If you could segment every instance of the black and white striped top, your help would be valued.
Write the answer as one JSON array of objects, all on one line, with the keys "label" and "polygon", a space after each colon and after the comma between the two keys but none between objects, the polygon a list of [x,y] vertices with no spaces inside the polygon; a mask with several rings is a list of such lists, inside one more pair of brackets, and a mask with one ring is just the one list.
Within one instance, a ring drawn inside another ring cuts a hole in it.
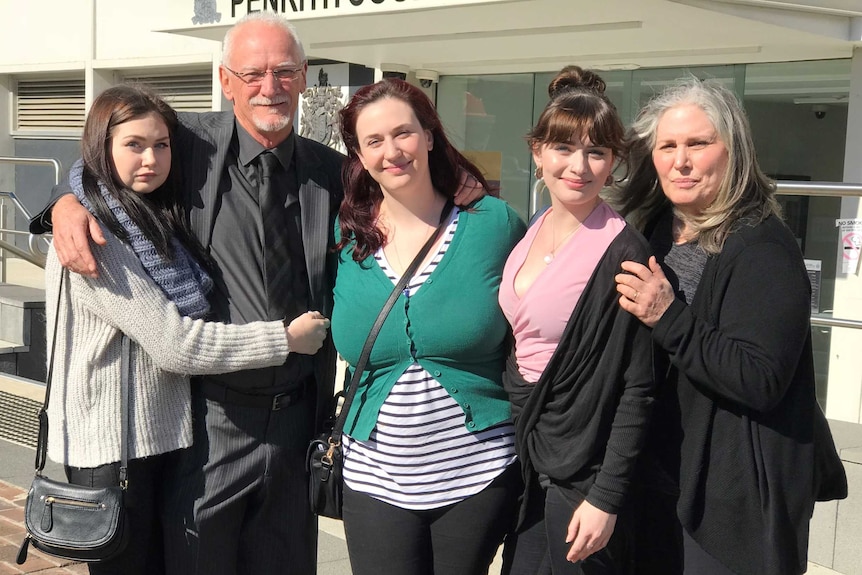
[{"label": "black and white striped top", "polygon": [[[368,440],[359,441],[343,435],[345,453],[344,480],[350,488],[390,504],[407,509],[433,509],[456,503],[483,490],[515,460],[514,429],[511,420],[473,434],[466,429],[464,410],[430,374],[415,361],[399,378],[380,410],[377,423]],[[458,224],[457,209],[445,231],[444,239],[433,258],[409,283],[406,289],[408,300],[425,282],[445,255]],[[398,281],[381,248],[375,255],[376,261],[394,284]]]}]

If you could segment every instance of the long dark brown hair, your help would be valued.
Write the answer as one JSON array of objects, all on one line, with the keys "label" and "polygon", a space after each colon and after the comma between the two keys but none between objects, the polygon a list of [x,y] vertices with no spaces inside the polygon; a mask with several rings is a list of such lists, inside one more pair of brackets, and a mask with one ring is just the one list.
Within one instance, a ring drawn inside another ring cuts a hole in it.
[{"label": "long dark brown hair", "polygon": [[[83,166],[82,182],[85,196],[92,207],[95,215],[114,235],[126,243],[130,241],[127,232],[107,205],[99,188],[100,182],[118,202],[147,239],[151,241],[159,255],[172,260],[175,252],[170,238],[176,236],[199,261],[211,268],[211,260],[188,226],[183,208],[178,198],[178,162],[173,150],[178,122],[176,113],[170,106],[147,87],[139,85],[120,85],[105,90],[94,100],[85,122],[81,142]],[[127,188],[115,175],[111,153],[112,135],[116,126],[153,113],[163,120],[169,131],[172,157],[171,170],[164,184],[150,194],[139,194]]]},{"label": "long dark brown hair", "polygon": [[361,262],[385,244],[385,236],[375,223],[383,196],[379,185],[364,168],[358,155],[360,145],[356,134],[356,121],[365,107],[385,98],[399,99],[410,106],[423,129],[431,132],[434,144],[428,154],[429,168],[432,184],[437,193],[451,199],[458,190],[462,171],[468,172],[487,190],[492,191],[480,170],[454,147],[447,138],[440,119],[430,99],[418,88],[400,79],[386,79],[359,89],[340,113],[342,138],[347,148],[348,157],[342,171],[345,198],[339,210],[341,238],[337,250],[354,240],[353,259]]}]

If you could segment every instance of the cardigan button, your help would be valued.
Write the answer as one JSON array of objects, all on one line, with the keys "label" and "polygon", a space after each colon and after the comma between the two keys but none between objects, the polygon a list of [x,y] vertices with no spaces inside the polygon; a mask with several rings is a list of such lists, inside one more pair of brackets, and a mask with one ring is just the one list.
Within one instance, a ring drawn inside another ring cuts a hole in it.
[{"label": "cardigan button", "polygon": [[436,377],[440,377],[442,375],[441,371],[437,370],[434,371],[434,376]]},{"label": "cardigan button", "polygon": [[471,428],[475,428],[476,425],[474,421],[469,421],[467,424],[468,427]]},{"label": "cardigan button", "polygon": [[457,393],[458,393],[458,389],[456,388],[452,388],[450,393],[454,394]]}]

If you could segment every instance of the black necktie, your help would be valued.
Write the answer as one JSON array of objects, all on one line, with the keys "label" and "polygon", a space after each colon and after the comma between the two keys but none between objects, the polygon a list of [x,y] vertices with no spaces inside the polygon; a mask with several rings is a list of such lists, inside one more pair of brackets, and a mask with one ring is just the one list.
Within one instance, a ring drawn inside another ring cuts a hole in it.
[{"label": "black necktie", "polygon": [[269,151],[265,151],[258,156],[260,175],[259,204],[263,226],[265,282],[267,293],[267,301],[268,319],[272,320],[285,318],[286,305],[290,292],[291,273],[287,237],[285,203],[285,197],[277,192],[272,176],[280,165],[278,158]]}]

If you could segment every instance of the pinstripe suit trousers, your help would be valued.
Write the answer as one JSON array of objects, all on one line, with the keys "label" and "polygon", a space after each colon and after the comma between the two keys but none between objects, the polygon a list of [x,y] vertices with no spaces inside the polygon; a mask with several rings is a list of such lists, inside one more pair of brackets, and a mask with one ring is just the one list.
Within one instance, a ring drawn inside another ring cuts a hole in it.
[{"label": "pinstripe suit trousers", "polygon": [[306,399],[280,411],[222,403],[204,397],[193,382],[194,444],[186,452],[171,479],[171,492],[166,529],[166,561],[168,575],[314,575],[316,571],[317,545],[317,521],[309,506],[307,494],[307,475],[304,468],[305,453],[312,434],[314,401]]}]

